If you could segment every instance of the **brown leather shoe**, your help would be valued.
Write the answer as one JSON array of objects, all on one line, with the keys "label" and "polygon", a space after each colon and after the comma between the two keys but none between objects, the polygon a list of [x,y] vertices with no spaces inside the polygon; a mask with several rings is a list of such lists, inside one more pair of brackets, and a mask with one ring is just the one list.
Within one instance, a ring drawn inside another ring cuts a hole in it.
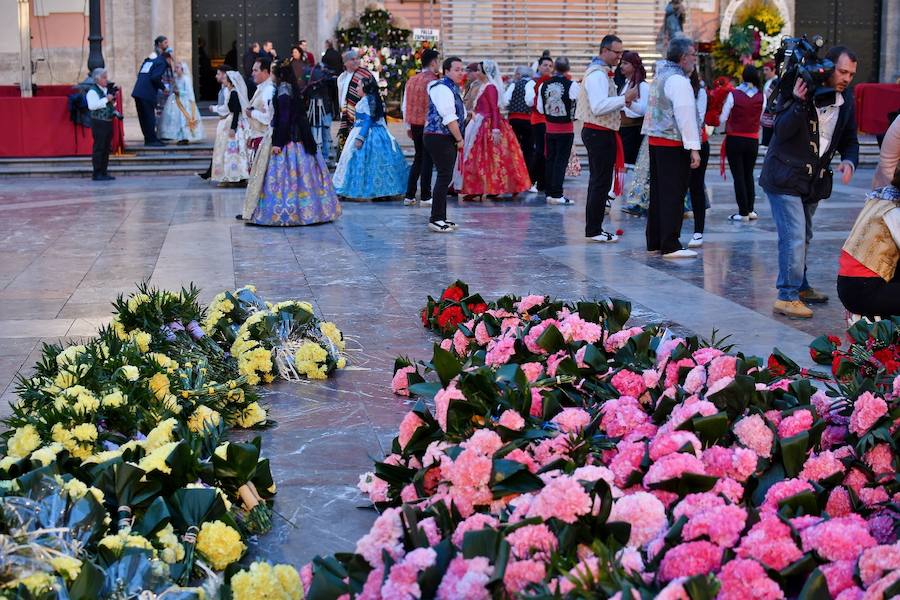
[{"label": "brown leather shoe", "polygon": [[799,296],[801,301],[813,304],[818,304],[827,303],[830,298],[826,295],[821,293],[812,288],[800,291]]},{"label": "brown leather shoe", "polygon": [[773,310],[775,313],[794,318],[812,318],[813,314],[812,310],[799,300],[789,301],[778,300],[774,303]]}]

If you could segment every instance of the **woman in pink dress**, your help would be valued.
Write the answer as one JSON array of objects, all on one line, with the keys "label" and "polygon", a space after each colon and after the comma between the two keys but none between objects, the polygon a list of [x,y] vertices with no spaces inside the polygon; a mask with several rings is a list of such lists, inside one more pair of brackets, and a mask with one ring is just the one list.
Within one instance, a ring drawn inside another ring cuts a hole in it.
[{"label": "woman in pink dress", "polygon": [[487,60],[480,63],[475,75],[483,81],[475,105],[474,116],[466,127],[464,149],[457,161],[454,186],[467,200],[480,199],[484,196],[497,196],[501,194],[514,194],[526,191],[532,186],[524,158],[512,127],[500,114],[502,81],[499,75],[497,64],[493,61]]}]

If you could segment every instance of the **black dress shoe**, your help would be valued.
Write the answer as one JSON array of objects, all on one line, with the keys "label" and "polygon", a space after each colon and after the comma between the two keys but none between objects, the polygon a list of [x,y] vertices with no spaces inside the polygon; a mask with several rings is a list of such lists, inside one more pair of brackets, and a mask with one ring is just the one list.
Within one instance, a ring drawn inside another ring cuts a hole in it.
[{"label": "black dress shoe", "polygon": [[203,180],[209,180],[212,174],[208,171],[204,172],[200,172],[195,174]]},{"label": "black dress shoe", "polygon": [[243,218],[242,214],[236,214],[235,217],[235,219],[239,220],[243,220]]},{"label": "black dress shoe", "polygon": [[164,147],[166,144],[161,141],[156,140],[158,141],[154,141],[145,143],[146,148],[147,147]]},{"label": "black dress shoe", "polygon": [[98,174],[100,175],[93,175],[92,178],[93,181],[110,181],[115,179],[115,178],[108,175],[102,174]]},{"label": "black dress shoe", "polygon": [[111,181],[116,179],[116,177],[112,176],[107,173],[104,173],[103,175],[106,179],[107,180]]}]

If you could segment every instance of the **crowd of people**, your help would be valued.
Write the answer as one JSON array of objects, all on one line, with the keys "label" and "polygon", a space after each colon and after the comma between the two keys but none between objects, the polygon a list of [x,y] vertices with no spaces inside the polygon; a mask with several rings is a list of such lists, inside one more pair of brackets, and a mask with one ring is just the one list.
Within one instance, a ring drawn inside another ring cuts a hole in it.
[{"label": "crowd of people", "polygon": [[[219,117],[211,166],[203,176],[224,185],[246,185],[244,209],[237,217],[249,224],[287,226],[327,222],[341,214],[340,199],[403,199],[404,205],[430,206],[429,230],[449,234],[459,228],[447,215],[447,196],[454,194],[469,202],[543,192],[549,205],[573,205],[564,190],[566,175],[579,167],[574,152],[574,122],[578,120],[590,168],[585,210],[585,238],[610,244],[619,238],[603,225],[612,199],[623,197],[625,213],[646,217],[646,250],[668,259],[695,258],[702,245],[708,199],[704,177],[710,153],[708,134],[716,129],[724,133],[720,170],[724,176],[726,161],[732,177],[737,211],[728,218],[735,222],[757,220],[754,170],[761,143],[768,148],[760,178],[778,234],[778,296],[773,312],[797,318],[812,317],[810,305],[829,301],[806,280],[806,261],[817,203],[832,194],[831,158],[840,153],[842,182],[849,183],[859,158],[853,98],[848,88],[856,71],[857,57],[847,47],[834,47],[825,55],[835,66],[824,86],[831,94],[813,97],[801,78],[788,93],[778,87],[774,64],[744,67],[739,85],[722,84],[711,89],[698,77],[696,45],[686,36],[672,36],[650,82],[639,54],[625,50],[621,38],[607,34],[580,81],[572,78],[569,59],[545,52],[531,67],[520,66],[507,84],[492,59],[466,64],[456,55],[442,59],[432,48],[422,53],[422,70],[406,82],[401,104],[403,122],[415,152],[410,166],[388,128],[378,76],[361,65],[356,51],[339,54],[331,44],[318,62],[301,42],[292,48],[290,58],[279,62],[271,43],[252,45],[244,56],[244,74],[225,64],[215,74],[222,91],[212,111]],[[841,255],[839,293],[846,307],[867,315],[899,311],[893,268],[886,267],[898,251],[887,234],[873,251],[861,230],[874,218],[897,240],[896,176],[888,166]],[[196,110],[186,66],[176,63],[165,38],[159,37],[154,54],[145,61],[134,93],[147,145],[158,145],[160,137],[188,141],[195,139]],[[105,73],[99,73],[87,100],[102,129],[111,102],[105,90]],[[680,240],[685,213],[692,213],[694,230],[686,245]],[[161,95],[165,95],[158,130],[154,125]],[[336,143],[332,144],[332,120],[339,120]],[[634,172],[627,191],[624,186],[626,171]]]}]

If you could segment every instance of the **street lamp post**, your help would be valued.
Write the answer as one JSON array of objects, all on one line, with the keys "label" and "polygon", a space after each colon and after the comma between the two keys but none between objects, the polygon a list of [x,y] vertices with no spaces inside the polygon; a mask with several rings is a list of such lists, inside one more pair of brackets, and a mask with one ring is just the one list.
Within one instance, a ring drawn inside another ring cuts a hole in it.
[{"label": "street lamp post", "polygon": [[89,33],[88,37],[89,45],[89,54],[87,64],[89,74],[96,68],[105,67],[105,62],[102,53],[101,17],[100,6],[100,0],[89,0]]}]

